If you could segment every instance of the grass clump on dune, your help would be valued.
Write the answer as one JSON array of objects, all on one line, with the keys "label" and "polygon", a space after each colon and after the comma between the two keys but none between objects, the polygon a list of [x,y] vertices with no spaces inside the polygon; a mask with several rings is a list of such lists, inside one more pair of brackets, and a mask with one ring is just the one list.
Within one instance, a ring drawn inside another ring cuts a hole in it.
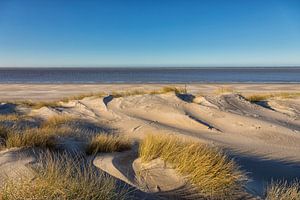
[{"label": "grass clump on dune", "polygon": [[0,151],[5,145],[8,133],[8,131],[5,127],[1,126],[0,127]]},{"label": "grass clump on dune", "polygon": [[35,128],[31,128],[33,129],[27,129],[23,131],[9,131],[7,135],[7,137],[5,141],[5,147],[7,148],[20,147],[45,147],[50,148],[55,146],[55,138],[54,133],[50,130]]},{"label": "grass clump on dune", "polygon": [[170,86],[166,86],[161,89],[161,93],[175,92],[177,94],[183,93],[187,93],[187,92],[186,88],[176,87]]},{"label": "grass clump on dune", "polygon": [[171,92],[173,92],[177,94],[183,93],[187,93],[186,89],[184,88],[175,87],[171,86],[166,86],[158,90],[138,90],[140,89],[126,91],[122,92],[118,92],[114,91],[111,95],[116,98],[120,97],[124,97],[137,95],[152,94],[152,95],[159,94],[163,94]]},{"label": "grass clump on dune", "polygon": [[86,93],[73,96],[65,97],[60,101],[65,102],[67,102],[73,100],[81,100],[87,97],[93,97],[91,96],[97,97],[101,97],[105,96],[105,93],[103,92],[94,93],[90,92],[92,93]]},{"label": "grass clump on dune", "polygon": [[232,93],[236,92],[235,91],[235,90],[229,87],[218,87],[220,88],[216,89],[214,93],[217,94]]},{"label": "grass clump on dune", "polygon": [[[7,131],[5,137],[2,137],[3,138],[1,143],[3,147],[7,148],[20,147],[44,147],[51,148],[55,146],[57,142],[57,137],[64,136],[62,137],[71,135],[73,131],[72,131],[70,127],[64,127],[61,125],[65,125],[73,119],[73,118],[66,116],[61,116],[57,117],[53,117],[46,121],[42,123],[40,127],[32,128],[28,128],[20,130],[14,129]],[[1,134],[0,137],[1,138]]]},{"label": "grass clump on dune", "polygon": [[58,115],[56,116],[50,117],[50,118],[43,122],[41,126],[47,128],[45,127],[52,128],[50,127],[55,128],[56,128],[62,125],[68,125],[68,123],[70,123],[76,120],[74,119],[76,118],[66,115]]},{"label": "grass clump on dune", "polygon": [[281,92],[279,93],[264,93],[258,94],[246,95],[245,98],[246,99],[251,102],[256,102],[263,101],[267,100],[271,98],[275,98],[277,97],[285,99],[286,98],[291,98],[300,97],[300,93],[296,92],[295,93],[285,92]]},{"label": "grass clump on dune", "polygon": [[21,115],[15,114],[8,114],[4,115],[0,115],[0,122],[11,121],[17,121],[23,118]]},{"label": "grass clump on dune", "polygon": [[34,109],[39,109],[43,107],[52,107],[52,108],[61,106],[61,103],[58,101],[43,101],[35,102],[28,100],[24,100],[26,101],[17,101],[13,102],[14,104],[26,106],[30,107]]},{"label": "grass clump on dune", "polygon": [[130,96],[139,95],[147,94],[147,91],[143,90],[129,90],[131,91],[117,92],[115,91],[110,94],[115,98],[124,97]]},{"label": "grass clump on dune", "polygon": [[267,188],[266,195],[266,200],[299,200],[300,198],[300,182],[296,180],[291,183],[290,184],[285,181],[272,182]]},{"label": "grass clump on dune", "polygon": [[40,200],[44,199],[51,200],[109,200],[113,199],[118,200],[126,199],[128,196],[128,190],[118,187],[113,178],[98,171],[95,171],[91,164],[85,163],[81,158],[73,158],[66,154],[61,155],[50,153],[45,153],[40,158],[33,172],[34,178],[31,178],[26,176],[22,176],[17,180],[7,180],[3,187],[0,188],[0,199],[5,200]]},{"label": "grass clump on dune", "polygon": [[202,194],[207,197],[221,199],[228,197],[238,191],[242,191],[244,185],[246,180],[246,177],[233,160],[229,159],[226,155],[215,148],[198,142],[188,141],[182,141],[179,137],[171,136],[163,136],[147,135],[145,139],[141,143],[139,149],[139,155],[142,161],[143,162],[147,162],[157,158],[159,158],[171,164],[181,175],[185,176],[190,183]]},{"label": "grass clump on dune", "polygon": [[106,153],[111,152],[119,152],[131,149],[131,145],[132,145],[131,141],[127,138],[122,137],[118,135],[100,134],[98,134],[91,139],[86,149],[86,152],[89,154],[94,154],[100,152]]}]

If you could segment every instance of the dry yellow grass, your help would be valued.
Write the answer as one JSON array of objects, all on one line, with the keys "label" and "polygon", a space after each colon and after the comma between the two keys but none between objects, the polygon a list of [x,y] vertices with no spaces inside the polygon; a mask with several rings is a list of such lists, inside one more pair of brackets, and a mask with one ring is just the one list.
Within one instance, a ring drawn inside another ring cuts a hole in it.
[{"label": "dry yellow grass", "polygon": [[112,96],[116,98],[121,97],[131,96],[138,95],[151,94],[153,95],[158,94],[162,94],[166,93],[173,92],[177,94],[183,93],[187,93],[186,89],[184,88],[170,86],[166,86],[158,90],[137,90],[132,90],[121,92],[119,92],[115,91],[111,93]]},{"label": "dry yellow grass", "polygon": [[187,92],[186,88],[176,87],[170,86],[166,86],[161,89],[161,93],[175,92],[176,94],[183,93],[187,93]]},{"label": "dry yellow grass", "polygon": [[0,115],[0,122],[8,121],[12,121],[13,122],[18,121],[27,117],[17,114],[13,113],[15,114],[12,114]]},{"label": "dry yellow grass", "polygon": [[300,185],[299,181],[296,180],[291,183],[290,184],[285,181],[272,182],[267,188],[266,195],[266,200],[299,200],[300,198]]},{"label": "dry yellow grass", "polygon": [[148,92],[144,90],[131,90],[129,91],[119,92],[115,91],[111,93],[112,96],[116,98],[130,96],[138,95],[147,94]]},{"label": "dry yellow grass", "polygon": [[199,192],[206,197],[220,199],[225,199],[237,193],[237,191],[242,191],[246,180],[246,177],[233,160],[229,159],[226,155],[216,148],[198,142],[188,141],[183,141],[179,138],[174,136],[156,135],[147,135],[145,139],[141,143],[139,149],[139,155],[144,163],[156,158],[160,158],[166,162],[170,163],[179,173],[186,177],[189,182],[196,187]]},{"label": "dry yellow grass", "polygon": [[7,140],[8,131],[5,127],[1,126],[0,127],[0,150],[5,146],[6,138]]},{"label": "dry yellow grass", "polygon": [[216,94],[233,93],[235,92],[235,90],[229,87],[221,87],[217,89],[213,92]]},{"label": "dry yellow grass", "polygon": [[272,98],[276,98],[276,97],[285,99],[286,98],[291,98],[300,97],[300,91],[299,93],[297,92],[293,93],[287,92],[280,92],[278,93],[264,93],[248,95],[245,95],[245,99],[246,99],[251,102],[255,102],[264,101]]},{"label": "dry yellow grass", "polygon": [[56,128],[62,125],[68,125],[68,123],[74,122],[76,119],[74,117],[67,115],[59,115],[51,117],[45,121],[41,124],[41,127],[51,127]]},{"label": "dry yellow grass", "polygon": [[49,148],[54,147],[56,143],[55,140],[55,136],[53,130],[43,129],[38,128],[35,128],[31,129],[27,129],[21,132],[17,131],[12,131],[8,132],[7,137],[5,141],[5,146],[6,148],[19,147],[45,147]]},{"label": "dry yellow grass", "polygon": [[29,107],[36,109],[38,109],[44,107],[44,106],[49,107],[57,107],[61,106],[60,102],[58,101],[45,101],[35,102],[28,100],[24,100],[26,101],[21,101],[9,102],[7,103],[12,103],[17,105],[21,105]]},{"label": "dry yellow grass", "polygon": [[100,152],[118,152],[128,150],[130,149],[132,144],[130,140],[128,138],[119,136],[119,135],[99,134],[98,134],[91,139],[86,149],[86,152],[89,154],[94,154]]},{"label": "dry yellow grass", "polygon": [[53,117],[46,121],[42,123],[41,127],[33,128],[28,128],[20,130],[13,129],[7,132],[5,139],[4,136],[1,143],[5,148],[20,147],[45,147],[50,148],[55,146],[57,142],[56,138],[59,136],[68,136],[73,134],[71,127],[67,126],[62,126],[73,120],[73,118],[66,116],[59,116],[57,117]]},{"label": "dry yellow grass", "polygon": [[101,92],[97,93],[89,93],[81,94],[73,96],[65,97],[60,100],[54,101],[39,101],[23,100],[19,101],[7,102],[8,103],[16,104],[17,105],[21,105],[37,109],[44,107],[59,107],[61,106],[61,102],[65,102],[65,103],[72,100],[80,100],[86,97],[90,97],[94,96],[97,97],[101,97],[105,96],[105,94],[104,92]]},{"label": "dry yellow grass", "polygon": [[91,96],[98,97],[102,97],[106,95],[104,92],[100,92],[96,93],[86,93],[73,96],[65,97],[60,101],[65,102],[67,102],[73,100],[80,100],[86,97],[93,97]]},{"label": "dry yellow grass", "polygon": [[84,160],[77,158],[72,158],[66,154],[61,155],[49,153],[45,153],[40,159],[34,174],[34,179],[24,176],[16,180],[8,180],[0,190],[0,200],[44,200],[42,199],[52,200],[119,200],[129,198],[128,190],[118,187],[117,186],[113,178],[98,171],[93,170],[92,164],[84,164]]}]

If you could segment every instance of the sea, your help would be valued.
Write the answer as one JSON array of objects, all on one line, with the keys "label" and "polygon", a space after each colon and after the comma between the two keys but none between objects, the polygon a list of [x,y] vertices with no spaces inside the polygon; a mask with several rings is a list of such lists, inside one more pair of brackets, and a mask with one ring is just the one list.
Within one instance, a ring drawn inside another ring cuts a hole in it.
[{"label": "sea", "polygon": [[88,67],[64,68],[44,68],[0,68],[0,83],[54,83],[136,83],[300,83],[300,67],[154,67],[114,68],[92,68]]}]

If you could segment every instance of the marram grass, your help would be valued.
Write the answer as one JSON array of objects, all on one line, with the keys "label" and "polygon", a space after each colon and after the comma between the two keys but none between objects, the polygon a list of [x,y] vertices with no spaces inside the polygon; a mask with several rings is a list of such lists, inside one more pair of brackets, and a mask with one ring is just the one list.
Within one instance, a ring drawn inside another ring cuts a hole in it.
[{"label": "marram grass", "polygon": [[27,128],[19,130],[15,129],[7,129],[1,128],[0,133],[0,141],[1,139],[0,145],[2,148],[23,147],[43,147],[52,148],[56,146],[57,141],[57,137],[63,137],[71,135],[75,131],[72,131],[71,127],[65,126],[68,122],[71,122],[72,118],[65,116],[58,117],[53,117],[46,121],[42,123],[40,127],[32,128]]},{"label": "marram grass", "polygon": [[245,95],[245,97],[248,101],[252,102],[256,102],[263,101],[273,98],[277,98],[278,97],[284,99],[291,98],[300,97],[300,92],[281,92],[277,93],[262,93],[249,95]]},{"label": "marram grass", "polygon": [[123,97],[139,95],[150,94],[154,95],[157,94],[163,94],[171,92],[173,92],[177,94],[183,93],[187,93],[186,89],[184,88],[169,86],[165,86],[160,89],[156,90],[138,90],[140,89],[126,91],[122,92],[118,92],[114,91],[111,95],[116,98]]},{"label": "marram grass", "polygon": [[267,187],[266,196],[265,200],[299,200],[300,198],[300,182],[297,180],[295,180],[290,183],[289,183],[286,181],[281,181],[273,182]]},{"label": "marram grass", "polygon": [[140,143],[139,150],[139,155],[143,162],[147,162],[157,158],[159,158],[171,164],[179,174],[183,175],[200,193],[208,198],[227,199],[238,192],[242,191],[246,181],[246,177],[235,162],[227,157],[226,155],[216,148],[198,142],[188,141],[182,141],[179,137],[162,135],[147,135],[145,139]]},{"label": "marram grass", "polygon": [[94,169],[91,164],[85,164],[81,158],[71,158],[71,156],[66,154],[61,155],[48,152],[42,155],[33,174],[35,178],[31,178],[28,176],[22,176],[18,179],[13,180],[11,179],[6,180],[5,184],[0,189],[0,199],[3,200],[70,200],[117,200],[127,199],[129,195],[128,190],[123,187],[118,187],[114,179],[108,175],[106,175]]},{"label": "marram grass", "polygon": [[87,146],[86,151],[87,154],[95,154],[99,152],[105,153],[112,152],[119,152],[123,151],[128,150],[131,148],[131,141],[125,137],[122,137],[118,135],[100,134],[98,134],[92,138]]}]

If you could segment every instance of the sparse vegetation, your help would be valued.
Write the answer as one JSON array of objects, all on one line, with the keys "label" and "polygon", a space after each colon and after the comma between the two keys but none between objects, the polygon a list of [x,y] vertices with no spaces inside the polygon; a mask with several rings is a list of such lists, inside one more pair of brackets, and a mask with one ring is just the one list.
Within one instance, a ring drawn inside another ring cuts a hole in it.
[{"label": "sparse vegetation", "polygon": [[70,136],[73,132],[71,128],[67,126],[62,126],[74,119],[67,116],[60,116],[58,117],[53,117],[43,123],[40,127],[32,128],[28,128],[20,130],[14,128],[10,130],[5,132],[5,137],[1,136],[4,134],[0,134],[1,140],[2,147],[8,148],[17,147],[46,147],[50,148],[55,146],[57,142],[56,139],[59,136]]},{"label": "sparse vegetation", "polygon": [[34,108],[35,109],[39,109],[45,106],[48,107],[57,107],[61,106],[60,102],[58,101],[45,101],[35,102],[28,100],[24,101],[16,101],[11,103],[18,105],[21,105]]},{"label": "sparse vegetation", "polygon": [[236,92],[235,91],[235,90],[229,87],[218,87],[220,88],[216,89],[214,93],[217,94],[232,93]]},{"label": "sparse vegetation", "polygon": [[80,94],[78,95],[66,97],[61,100],[63,102],[67,102],[73,100],[82,100],[83,98],[95,96],[93,97],[102,97],[106,95],[104,92],[92,93],[92,92],[90,93]]},{"label": "sparse vegetation", "polygon": [[20,115],[13,113],[15,114],[12,114],[0,115],[0,122],[11,121],[13,122],[21,120],[21,119],[25,117],[22,116]]},{"label": "sparse vegetation", "polygon": [[266,200],[299,200],[300,198],[300,183],[297,179],[289,184],[287,181],[281,181],[273,182],[267,187],[266,196]]},{"label": "sparse vegetation", "polygon": [[55,128],[62,125],[68,125],[68,123],[70,123],[76,120],[74,119],[76,118],[66,115],[56,115],[58,116],[54,116],[43,122],[41,126],[43,126],[41,127]]},{"label": "sparse vegetation", "polygon": [[231,197],[238,191],[242,191],[246,178],[244,174],[233,160],[228,158],[226,155],[216,148],[198,142],[188,141],[182,141],[179,137],[171,136],[162,136],[148,135],[141,143],[139,149],[139,155],[142,161],[143,162],[147,162],[157,158],[159,158],[169,163],[181,174],[186,177],[189,182],[196,187],[199,192],[208,198],[225,199],[227,197]]},{"label": "sparse vegetation", "polygon": [[131,148],[131,141],[125,137],[122,137],[118,135],[100,134],[98,134],[91,139],[87,147],[86,152],[89,154],[94,154],[100,152],[118,152],[128,150]]},{"label": "sparse vegetation", "polygon": [[8,132],[7,137],[5,141],[5,146],[6,148],[19,147],[46,147],[50,148],[55,146],[55,140],[54,133],[50,130],[35,128],[31,129],[28,129],[24,131],[21,132],[17,131],[12,131]]},{"label": "sparse vegetation", "polygon": [[291,98],[300,97],[300,93],[297,92],[293,93],[285,92],[281,92],[279,93],[264,93],[248,95],[245,95],[245,99],[246,99],[251,102],[256,102],[263,101],[267,100],[271,98],[276,98],[276,97],[285,99],[286,98]]},{"label": "sparse vegetation", "polygon": [[129,195],[128,190],[117,186],[113,178],[98,171],[94,170],[91,164],[86,163],[80,158],[72,158],[66,154],[61,155],[50,153],[46,153],[41,156],[34,172],[34,180],[28,176],[23,176],[16,180],[7,180],[3,187],[0,190],[0,200],[39,200],[43,199],[52,200],[109,200],[114,199],[119,200],[126,199]]},{"label": "sparse vegetation", "polygon": [[8,132],[8,131],[5,127],[1,126],[0,127],[0,151],[2,149],[5,144],[7,138]]},{"label": "sparse vegetation", "polygon": [[162,94],[166,93],[173,92],[177,94],[183,93],[187,93],[186,89],[185,88],[181,88],[169,86],[166,86],[158,90],[134,90],[122,92],[118,92],[114,91],[111,95],[116,98],[121,97],[132,96],[136,95],[151,94],[153,95],[158,94]]},{"label": "sparse vegetation", "polygon": [[175,92],[176,94],[183,93],[187,93],[187,92],[186,88],[181,88],[169,86],[166,86],[161,89],[161,93]]},{"label": "sparse vegetation", "polygon": [[110,94],[115,98],[130,96],[138,95],[147,94],[148,92],[144,90],[130,90],[132,91],[117,92],[115,91]]}]

